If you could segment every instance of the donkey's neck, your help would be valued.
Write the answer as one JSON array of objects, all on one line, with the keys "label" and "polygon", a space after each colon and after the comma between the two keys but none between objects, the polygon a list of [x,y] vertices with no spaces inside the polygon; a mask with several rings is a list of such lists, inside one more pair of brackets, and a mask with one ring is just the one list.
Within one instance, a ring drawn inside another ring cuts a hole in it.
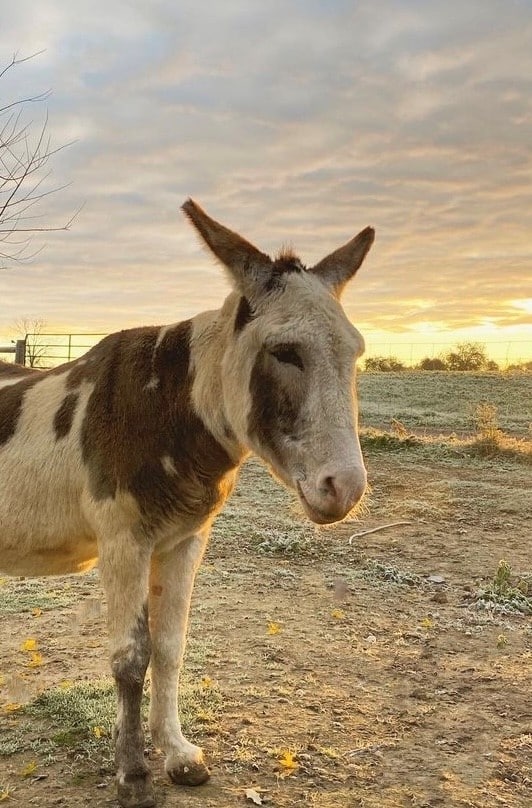
[{"label": "donkey's neck", "polygon": [[249,453],[248,449],[238,441],[225,410],[222,377],[222,366],[224,355],[230,340],[234,339],[234,324],[237,313],[240,296],[234,293],[229,295],[221,309],[204,312],[195,316],[192,320],[191,343],[191,364],[190,371],[194,379],[192,387],[192,404],[196,413],[200,416],[205,425],[238,466]]}]

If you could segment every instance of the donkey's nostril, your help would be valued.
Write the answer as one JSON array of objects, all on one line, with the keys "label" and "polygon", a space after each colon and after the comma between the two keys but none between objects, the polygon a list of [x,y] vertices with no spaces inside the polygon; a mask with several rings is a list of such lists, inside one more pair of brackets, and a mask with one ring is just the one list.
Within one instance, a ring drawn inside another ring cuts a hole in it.
[{"label": "donkey's nostril", "polygon": [[336,498],[337,493],[335,485],[333,476],[327,476],[322,479],[319,488],[320,493],[326,496],[330,496]]}]

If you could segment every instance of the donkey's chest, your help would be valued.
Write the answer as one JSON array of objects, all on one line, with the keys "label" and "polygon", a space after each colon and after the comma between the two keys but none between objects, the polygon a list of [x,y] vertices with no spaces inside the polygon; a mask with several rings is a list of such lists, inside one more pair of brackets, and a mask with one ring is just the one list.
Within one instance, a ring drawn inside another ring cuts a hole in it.
[{"label": "donkey's chest", "polygon": [[129,492],[135,499],[144,531],[153,536],[157,545],[168,536],[179,537],[200,531],[209,525],[222,507],[233,489],[236,478],[236,470],[217,475],[203,475],[198,472],[186,473],[175,466],[167,457],[161,464],[162,469],[149,467],[140,471],[130,483]]}]

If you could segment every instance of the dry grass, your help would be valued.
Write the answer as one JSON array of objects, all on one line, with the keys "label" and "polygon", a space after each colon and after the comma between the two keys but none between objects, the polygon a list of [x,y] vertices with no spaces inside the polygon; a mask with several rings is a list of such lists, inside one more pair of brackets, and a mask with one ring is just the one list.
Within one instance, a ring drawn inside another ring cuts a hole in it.
[{"label": "dry grass", "polygon": [[524,438],[516,438],[506,434],[500,430],[488,435],[483,432],[478,432],[468,437],[459,437],[454,434],[448,435],[416,435],[408,434],[403,436],[380,429],[373,428],[361,429],[361,442],[363,447],[375,451],[398,451],[415,450],[427,457],[432,456],[435,460],[446,456],[457,460],[467,455],[480,457],[486,459],[501,458],[532,465],[532,440]]}]

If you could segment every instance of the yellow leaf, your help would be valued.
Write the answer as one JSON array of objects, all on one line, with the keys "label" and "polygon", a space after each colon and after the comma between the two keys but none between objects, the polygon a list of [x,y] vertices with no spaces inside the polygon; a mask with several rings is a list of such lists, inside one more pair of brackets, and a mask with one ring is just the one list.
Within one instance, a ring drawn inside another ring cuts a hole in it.
[{"label": "yellow leaf", "polygon": [[25,640],[22,644],[20,648],[20,650],[25,651],[35,651],[37,648],[37,642],[34,638],[30,638]]},{"label": "yellow leaf", "polygon": [[0,788],[0,802],[5,801],[10,798],[13,791],[13,789],[5,788]]},{"label": "yellow leaf", "polygon": [[345,614],[344,610],[337,608],[338,609],[334,609],[331,613],[331,615],[334,619],[341,620],[345,618]]},{"label": "yellow leaf", "polygon": [[43,659],[40,653],[36,651],[32,651],[30,661],[27,662],[27,666],[32,668],[40,666],[43,664]]},{"label": "yellow leaf", "polygon": [[282,630],[282,628],[280,624],[275,622],[270,622],[268,625],[267,630],[267,634],[270,635],[274,635],[279,634]]},{"label": "yellow leaf", "polygon": [[5,704],[2,708],[2,712],[7,713],[13,713],[18,711],[22,708],[22,704],[14,702],[13,702]]},{"label": "yellow leaf", "polygon": [[37,607],[33,609],[31,613],[33,617],[39,617],[43,614],[42,609],[41,609]]},{"label": "yellow leaf", "polygon": [[501,648],[507,645],[508,641],[507,637],[503,634],[499,634],[497,638],[497,648]]},{"label": "yellow leaf", "polygon": [[36,771],[37,767],[37,762],[34,760],[26,764],[19,772],[20,777],[27,777],[31,775]]},{"label": "yellow leaf", "polygon": [[213,682],[212,678],[207,675],[206,675],[202,677],[201,682],[201,686],[206,689],[208,689],[212,688],[214,683]]},{"label": "yellow leaf", "polygon": [[282,769],[286,771],[293,771],[299,768],[299,763],[295,760],[294,755],[290,750],[284,750],[279,760],[279,762]]},{"label": "yellow leaf", "polygon": [[100,738],[106,735],[105,729],[99,726],[95,726],[91,729],[95,737],[99,739]]},{"label": "yellow leaf", "polygon": [[72,680],[62,680],[59,685],[60,689],[66,690],[71,688],[73,684]]},{"label": "yellow leaf", "polygon": [[429,629],[434,627],[434,622],[429,617],[425,618],[421,621],[421,626],[424,628]]}]

